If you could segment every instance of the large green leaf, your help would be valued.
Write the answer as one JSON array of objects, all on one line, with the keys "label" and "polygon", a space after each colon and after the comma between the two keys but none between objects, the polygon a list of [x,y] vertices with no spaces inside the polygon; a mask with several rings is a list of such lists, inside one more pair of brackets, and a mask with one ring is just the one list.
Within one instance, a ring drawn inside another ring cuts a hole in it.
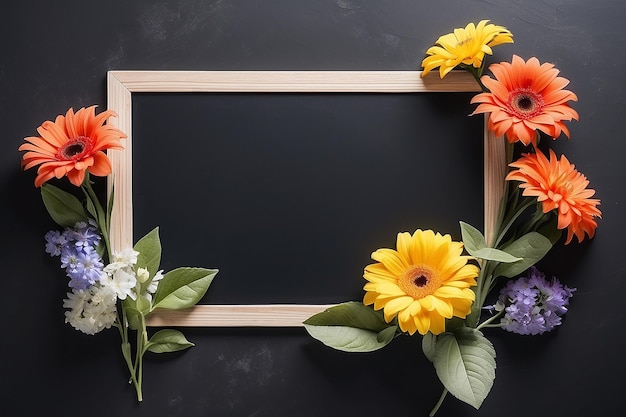
[{"label": "large green leaf", "polygon": [[139,252],[137,259],[137,268],[147,268],[151,278],[155,275],[159,268],[162,250],[159,235],[159,229],[157,227],[139,240],[134,246],[134,250]]},{"label": "large green leaf", "polygon": [[520,274],[544,257],[547,252],[552,248],[552,244],[550,240],[538,232],[531,232],[524,235],[502,249],[513,256],[522,258],[521,262],[503,264],[499,264],[494,271],[494,277],[503,276],[509,278],[516,276]]},{"label": "large green leaf", "polygon": [[41,188],[41,193],[44,205],[52,218],[57,224],[63,227],[72,227],[78,222],[87,221],[89,217],[85,209],[78,198],[73,195],[50,184],[44,184]]},{"label": "large green leaf", "polygon": [[380,349],[392,341],[397,331],[397,326],[388,324],[384,320],[381,313],[377,312],[360,302],[347,302],[329,308],[324,311],[312,316],[304,322],[305,329],[311,336],[328,346],[342,351],[355,352],[368,352]]},{"label": "large green leaf", "polygon": [[437,336],[432,334],[431,332],[427,332],[422,338],[422,349],[425,356],[431,363],[434,359],[436,348],[435,350],[437,340]]},{"label": "large green leaf", "polygon": [[496,365],[495,359],[496,354],[492,344],[478,330],[466,327],[458,328],[454,333],[445,333],[438,336],[435,345],[433,357],[433,363],[438,377],[447,390],[458,399],[478,409],[488,394],[494,382]]},{"label": "large green leaf", "polygon": [[376,311],[360,302],[350,301],[333,306],[308,318],[304,323],[309,325],[322,326],[327,325],[352,327],[374,331],[378,333],[389,326],[385,321],[381,313]]},{"label": "large green leaf", "polygon": [[159,284],[153,300],[153,308],[182,309],[191,307],[197,303],[204,295],[218,271],[217,269],[211,269],[182,267],[173,270],[165,274]]},{"label": "large green leaf", "polygon": [[314,338],[328,346],[341,351],[352,352],[369,352],[377,350],[387,345],[392,339],[386,338],[382,338],[379,342],[378,333],[374,331],[344,326],[317,326],[304,324],[304,326],[307,332]]},{"label": "large green leaf", "polygon": [[145,350],[155,353],[162,353],[179,351],[194,346],[194,344],[188,341],[180,331],[171,329],[165,329],[159,331],[153,335],[145,346]]},{"label": "large green leaf", "polygon": [[512,263],[517,262],[522,260],[522,258],[514,256],[504,251],[493,248],[483,248],[476,251],[467,251],[471,255],[477,258],[504,263]]},{"label": "large green leaf", "polygon": [[386,344],[390,343],[395,337],[397,333],[397,327],[396,325],[392,325],[380,331],[377,335],[377,340],[379,343]]}]

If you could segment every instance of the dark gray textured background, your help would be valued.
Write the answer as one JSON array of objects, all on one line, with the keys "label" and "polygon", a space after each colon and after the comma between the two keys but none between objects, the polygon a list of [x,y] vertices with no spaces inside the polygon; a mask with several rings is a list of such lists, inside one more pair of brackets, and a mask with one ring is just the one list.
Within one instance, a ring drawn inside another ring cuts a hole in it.
[{"label": "dark gray textured background", "polygon": [[[621,415],[624,338],[623,294],[626,289],[621,244],[625,226],[621,206],[624,195],[623,135],[625,42],[622,29],[626,8],[620,0],[504,1],[445,0],[436,2],[323,0],[205,1],[26,1],[14,2],[0,17],[0,116],[3,132],[0,173],[3,284],[2,389],[0,408],[2,415],[105,416],[312,416],[369,415],[425,416],[442,390],[418,343],[404,339],[373,355],[350,355],[333,351],[313,342],[299,329],[192,329],[184,331],[197,346],[185,353],[146,359],[143,404],[137,406],[122,363],[115,330],[90,338],[63,323],[62,301],[66,286],[56,262],[43,252],[42,235],[55,225],[47,218],[37,191],[32,186],[33,175],[20,172],[18,146],[40,123],[70,108],[106,103],[105,71],[118,69],[261,70],[417,70],[425,50],[441,34],[484,18],[510,28],[517,43],[498,47],[492,61],[509,60],[512,53],[554,63],[571,82],[569,88],[577,94],[580,122],[571,123],[572,140],[561,139],[553,145],[587,175],[601,200],[603,216],[595,239],[582,245],[557,246],[541,266],[577,290],[564,326],[550,335],[532,338],[489,332],[498,354],[497,378],[491,393],[479,412],[449,397],[439,416]],[[452,169],[446,181],[455,182],[464,172]],[[468,207],[468,216],[480,219],[480,208]],[[192,235],[189,244],[200,245],[204,238]],[[436,201],[446,190],[434,190],[431,198]]]}]

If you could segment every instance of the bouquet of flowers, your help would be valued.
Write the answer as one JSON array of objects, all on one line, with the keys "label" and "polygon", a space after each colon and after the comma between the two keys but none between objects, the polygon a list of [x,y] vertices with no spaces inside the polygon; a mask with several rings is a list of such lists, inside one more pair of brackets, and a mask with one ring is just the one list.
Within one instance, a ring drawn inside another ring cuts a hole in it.
[{"label": "bouquet of flowers", "polygon": [[[69,290],[62,306],[66,308],[65,321],[85,334],[92,335],[115,326],[120,332],[122,355],[130,374],[129,382],[134,385],[138,401],[142,401],[142,377],[143,357],[146,352],[162,353],[182,350],[193,346],[179,330],[162,329],[149,336],[146,326],[146,316],[155,309],[184,309],[194,305],[202,298],[218,271],[214,269],[182,267],[165,273],[160,268],[161,246],[157,227],[131,247],[114,250],[109,243],[113,191],[103,205],[93,187],[91,176],[106,177],[112,172],[112,166],[105,151],[123,149],[121,141],[126,135],[105,121],[116,116],[111,110],[95,114],[96,105],[73,112],[72,108],[52,121],[45,121],[37,129],[39,136],[26,137],[19,150],[24,152],[21,165],[25,170],[38,166],[34,185],[40,189],[44,205],[51,217],[62,230],[51,230],[45,236],[45,251],[54,257],[58,257],[69,281]],[[69,192],[50,184],[50,180],[62,180],[65,176],[75,192]],[[130,336],[133,331],[135,343]]]},{"label": "bouquet of flowers", "polygon": [[579,242],[594,236],[600,212],[594,190],[587,188],[589,182],[564,155],[558,157],[552,149],[542,150],[563,134],[569,138],[570,133],[564,122],[578,119],[578,114],[568,103],[578,99],[574,93],[563,88],[569,83],[552,64],[542,63],[535,57],[526,60],[514,55],[512,61],[493,64],[488,67],[493,76],[484,75],[485,55],[492,54],[492,47],[513,41],[513,34],[507,29],[484,20],[442,36],[425,53],[422,76],[437,68],[442,79],[453,69],[470,71],[483,90],[470,100],[478,105],[471,115],[488,114],[485,149],[486,221],[484,233],[464,222],[460,222],[462,242],[453,241],[450,235],[422,229],[397,234],[396,249],[382,248],[371,253],[375,263],[365,266],[364,300],[338,304],[308,318],[304,323],[309,334],[330,347],[348,352],[368,352],[382,348],[401,335],[420,335],[424,356],[431,361],[444,388],[430,415],[434,416],[448,393],[478,409],[486,398],[495,380],[496,351],[482,330],[493,327],[524,335],[535,335],[550,331],[560,325],[574,291],[553,277],[549,279],[534,266],[566,233],[564,245],[570,244],[575,236]]}]

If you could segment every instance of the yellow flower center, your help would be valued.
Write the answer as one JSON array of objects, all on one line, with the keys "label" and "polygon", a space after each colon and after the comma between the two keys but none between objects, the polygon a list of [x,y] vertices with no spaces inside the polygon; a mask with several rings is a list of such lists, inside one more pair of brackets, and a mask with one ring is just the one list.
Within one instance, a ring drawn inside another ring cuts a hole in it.
[{"label": "yellow flower center", "polygon": [[90,154],[93,147],[91,138],[83,136],[78,137],[70,140],[60,147],[56,155],[56,158],[62,160],[71,160],[75,161],[80,159],[86,154]]},{"label": "yellow flower center", "polygon": [[544,107],[544,103],[541,95],[530,89],[526,88],[520,88],[510,92],[507,103],[509,111],[520,119],[528,119],[540,113]]},{"label": "yellow flower center", "polygon": [[398,282],[399,287],[408,295],[415,299],[420,299],[435,292],[441,285],[441,279],[437,271],[427,265],[414,265],[407,269],[402,276],[399,277]]}]

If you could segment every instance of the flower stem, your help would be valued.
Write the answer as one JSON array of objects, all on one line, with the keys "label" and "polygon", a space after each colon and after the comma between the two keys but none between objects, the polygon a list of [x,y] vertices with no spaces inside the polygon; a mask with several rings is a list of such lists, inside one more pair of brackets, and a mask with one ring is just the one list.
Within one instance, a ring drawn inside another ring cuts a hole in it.
[{"label": "flower stem", "polygon": [[[122,353],[130,375],[129,383],[133,384],[135,388],[138,402],[143,401],[141,384],[142,380],[141,375],[142,368],[141,361],[141,356],[143,353],[143,343],[141,346],[141,351],[137,350],[136,355],[137,359],[133,362],[131,350],[131,346],[128,340],[128,323],[123,306],[119,308],[121,311],[121,316],[118,311],[118,316],[122,319],[115,323],[119,331],[122,343],[121,344]],[[139,344],[139,333],[138,335],[138,346]]]},{"label": "flower stem", "polygon": [[443,402],[448,392],[448,391],[445,387],[439,399],[433,408],[428,415],[428,417],[432,417],[436,414]]},{"label": "flower stem", "polygon": [[108,231],[108,226],[104,209],[91,185],[90,179],[87,173],[81,187],[96,212],[96,220],[104,241],[105,247],[107,252],[108,260],[112,262],[112,255]]},{"label": "flower stem", "polygon": [[510,228],[520,215],[527,209],[531,206],[537,202],[529,198],[529,199],[524,200],[516,207],[517,209],[511,217],[510,219],[507,219],[507,223],[502,227],[499,235],[496,241],[495,247],[498,247],[504,237]]},{"label": "flower stem", "polygon": [[501,316],[504,311],[504,310],[499,311],[499,312],[483,322],[476,327],[477,331],[485,327],[502,327],[499,325],[490,325],[490,323]]},{"label": "flower stem", "polygon": [[549,213],[544,213],[538,206],[531,220],[526,224],[524,229],[522,230],[522,234],[537,230],[549,217]]},{"label": "flower stem", "polygon": [[482,308],[493,283],[493,272],[497,264],[497,263],[490,261],[480,260],[481,267],[477,281],[477,285],[474,289],[475,295],[475,300],[470,314],[467,318],[466,321],[469,327],[476,328],[480,320]]},{"label": "flower stem", "polygon": [[142,401],[142,390],[143,368],[143,355],[145,352],[145,347],[148,342],[147,333],[145,322],[145,318],[143,314],[139,314],[140,318],[141,324],[139,329],[137,329],[136,340],[136,351],[134,372],[135,378],[135,385],[137,392],[139,401]]}]

